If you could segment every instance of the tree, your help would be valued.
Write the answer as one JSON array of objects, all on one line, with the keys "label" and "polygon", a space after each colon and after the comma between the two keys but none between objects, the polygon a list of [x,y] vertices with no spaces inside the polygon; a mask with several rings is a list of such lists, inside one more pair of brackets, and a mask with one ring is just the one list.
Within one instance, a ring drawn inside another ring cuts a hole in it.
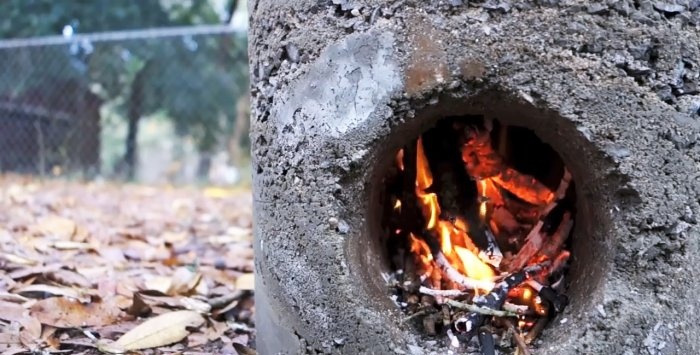
[{"label": "tree", "polygon": [[[120,102],[119,108],[128,121],[128,132],[124,150],[123,166],[128,177],[133,177],[136,164],[138,127],[141,118],[152,113],[162,111],[172,118],[178,133],[192,135],[200,152],[209,152],[217,145],[221,132],[230,132],[235,110],[234,101],[247,89],[247,66],[231,66],[234,62],[245,62],[246,54],[246,36],[193,37],[185,36],[177,38],[131,41],[107,44],[75,44],[68,50],[63,47],[56,47],[58,51],[63,51],[59,57],[66,62],[76,62],[72,67],[63,63],[61,67],[72,69],[59,72],[61,76],[80,78],[84,90],[96,90],[104,100]],[[57,3],[49,0],[12,0],[0,4],[0,12],[12,14],[0,26],[0,38],[59,34],[65,26],[74,31],[87,32],[148,27],[217,23],[221,19],[207,0],[197,0],[185,3],[179,2],[126,0],[116,2],[107,0],[62,2]],[[53,74],[35,72],[34,85],[45,82]],[[56,55],[37,60],[56,60]],[[55,90],[55,85],[43,85],[48,90]],[[38,67],[51,69],[52,62]]]}]

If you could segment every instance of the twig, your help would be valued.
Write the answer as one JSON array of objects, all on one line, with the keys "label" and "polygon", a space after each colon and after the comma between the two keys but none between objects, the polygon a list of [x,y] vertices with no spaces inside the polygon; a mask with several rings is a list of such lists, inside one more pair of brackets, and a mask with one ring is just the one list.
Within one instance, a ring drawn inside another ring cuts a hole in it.
[{"label": "twig", "polygon": [[540,254],[545,256],[549,259],[554,259],[559,253],[562,247],[568,238],[571,232],[574,223],[569,212],[566,212],[563,216],[561,221],[557,229],[554,234],[550,236],[545,244],[541,247]]},{"label": "twig", "polygon": [[419,293],[428,295],[433,296],[452,297],[456,297],[461,296],[466,294],[467,293],[461,290],[439,290],[430,288],[423,286],[422,285],[419,289]]},{"label": "twig", "polygon": [[538,336],[544,328],[545,326],[548,322],[548,318],[547,317],[543,317],[539,319],[538,319],[536,323],[525,336],[523,341],[527,344],[531,344]]},{"label": "twig", "polygon": [[506,270],[510,272],[523,269],[527,263],[540,249],[543,243],[543,237],[541,231],[544,223],[541,219],[532,229],[526,237],[526,242],[512,260],[508,264]]},{"label": "twig", "polygon": [[505,302],[502,308],[504,311],[514,313],[520,315],[526,315],[534,313],[530,310],[529,306],[523,305],[519,305],[507,302]]},{"label": "twig", "polygon": [[518,314],[513,312],[501,310],[497,310],[472,304],[469,304],[457,301],[451,299],[447,299],[445,303],[446,304],[452,307],[465,310],[487,316],[502,317],[518,317]]},{"label": "twig", "polygon": [[442,252],[438,251],[433,253],[434,259],[438,265],[449,279],[467,289],[474,289],[491,290],[495,285],[493,281],[478,280],[467,277],[462,274],[451,265]]},{"label": "twig", "polygon": [[415,318],[419,317],[428,313],[425,309],[423,309],[421,310],[416,312],[407,317],[402,320],[402,323],[405,323]]},{"label": "twig", "polygon": [[531,355],[531,353],[529,349],[527,344],[518,330],[511,321],[507,321],[508,328],[511,332],[518,348],[518,349],[522,355]]}]

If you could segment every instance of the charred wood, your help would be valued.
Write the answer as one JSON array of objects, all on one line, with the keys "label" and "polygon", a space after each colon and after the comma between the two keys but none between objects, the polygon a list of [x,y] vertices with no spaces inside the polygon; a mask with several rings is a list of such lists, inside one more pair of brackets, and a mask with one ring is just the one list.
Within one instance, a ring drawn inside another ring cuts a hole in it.
[{"label": "charred wood", "polygon": [[479,342],[481,346],[481,353],[484,355],[495,355],[495,344],[492,331],[487,327],[482,327],[479,331],[478,336]]}]

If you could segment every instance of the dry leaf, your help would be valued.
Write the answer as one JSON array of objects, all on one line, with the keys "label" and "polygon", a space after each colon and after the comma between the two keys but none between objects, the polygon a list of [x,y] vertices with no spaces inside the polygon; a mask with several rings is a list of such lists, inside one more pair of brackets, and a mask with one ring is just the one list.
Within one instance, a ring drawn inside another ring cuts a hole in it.
[{"label": "dry leaf", "polygon": [[203,301],[193,298],[188,297],[184,297],[180,299],[180,301],[184,308],[190,310],[205,314],[210,312],[212,307],[207,303]]},{"label": "dry leaf", "polygon": [[41,219],[35,229],[38,233],[49,236],[53,236],[65,240],[69,240],[76,233],[77,227],[76,223],[72,220],[66,218],[55,216],[49,216]]},{"label": "dry leaf", "polygon": [[51,280],[66,286],[75,286],[83,288],[90,288],[93,284],[86,277],[77,272],[69,270],[63,269],[60,269],[46,273],[46,277]]},{"label": "dry leaf", "polygon": [[121,311],[115,304],[108,302],[95,302],[85,305],[73,300],[63,297],[53,297],[39,301],[31,307],[31,315],[37,318],[41,323],[60,328],[71,328],[89,326],[98,326],[110,324],[119,319]]},{"label": "dry leaf", "polygon": [[238,343],[232,343],[232,345],[238,353],[238,354],[243,355],[256,355],[257,353],[256,351],[242,344]]},{"label": "dry leaf", "polygon": [[244,274],[240,276],[236,279],[235,285],[236,289],[241,290],[247,290],[251,291],[254,290],[254,276],[253,272],[248,274]]},{"label": "dry leaf", "polygon": [[61,264],[53,264],[51,265],[39,266],[28,268],[22,268],[14,271],[8,274],[9,277],[15,280],[22,279],[31,276],[42,274],[53,271],[61,269]]},{"label": "dry leaf", "polygon": [[151,308],[149,306],[143,299],[139,293],[134,293],[132,303],[126,312],[131,315],[137,317],[143,316],[148,314],[151,312]]},{"label": "dry leaf", "polygon": [[13,321],[17,322],[24,317],[26,310],[25,308],[18,304],[0,301],[0,319],[11,322]]},{"label": "dry leaf", "polygon": [[171,283],[166,293],[171,296],[178,295],[187,295],[191,293],[194,288],[198,285],[202,277],[201,274],[192,270],[188,267],[178,267],[175,271],[172,277]]},{"label": "dry leaf", "polygon": [[0,333],[0,345],[20,345],[20,335],[17,333],[2,332],[4,333]]},{"label": "dry leaf", "polygon": [[42,326],[40,322],[35,318],[31,317],[28,315],[19,321],[23,328],[20,332],[20,340],[25,347],[32,348],[37,344],[40,343],[41,334],[42,330]]},{"label": "dry leaf", "polygon": [[205,320],[199,313],[191,311],[177,311],[166,313],[154,318],[148,320],[125,334],[114,343],[127,351],[131,351],[168,345],[182,340],[189,334],[188,327],[200,327]]},{"label": "dry leaf", "polygon": [[65,240],[59,240],[61,241],[56,241],[51,244],[52,247],[56,249],[63,250],[87,250],[93,248],[90,244],[82,242],[69,241]]},{"label": "dry leaf", "polygon": [[[81,290],[67,287],[53,286],[42,284],[36,284],[23,287],[17,290],[17,293],[26,295],[27,297],[34,298],[44,298],[44,294],[67,297],[72,298],[84,303],[89,302],[91,298],[89,294],[85,290]],[[39,294],[40,297],[31,297],[35,294]]]},{"label": "dry leaf", "polygon": [[167,294],[172,285],[172,281],[170,277],[160,276],[152,276],[145,279],[143,291],[156,291],[162,294]]},{"label": "dry leaf", "polygon": [[38,261],[21,256],[13,254],[0,252],[0,259],[4,259],[11,263],[15,264],[24,265],[34,265],[38,264]]}]

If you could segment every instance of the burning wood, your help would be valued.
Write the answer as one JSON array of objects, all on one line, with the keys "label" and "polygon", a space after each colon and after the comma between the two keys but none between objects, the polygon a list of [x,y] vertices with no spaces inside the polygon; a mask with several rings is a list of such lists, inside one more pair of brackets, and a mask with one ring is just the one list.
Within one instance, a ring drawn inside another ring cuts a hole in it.
[{"label": "burning wood", "polygon": [[[395,286],[398,297],[409,301],[401,303],[409,314],[408,319],[417,319],[427,334],[446,334],[454,347],[479,344],[484,354],[507,351],[494,341],[493,336],[503,337],[512,331],[510,351],[529,353],[525,341],[536,336],[548,319],[564,309],[567,299],[559,293],[562,278],[570,253],[564,249],[573,225],[571,206],[567,192],[571,183],[571,173],[564,167],[558,186],[552,190],[532,175],[522,173],[510,165],[499,153],[505,154],[504,142],[500,140],[498,153],[492,146],[489,124],[481,129],[457,127],[457,134],[449,133],[446,137],[464,137],[460,140],[446,138],[442,141],[434,135],[425,144],[422,138],[400,150],[396,157],[397,170],[399,175],[392,198],[390,230],[395,231],[392,236],[410,252],[399,258],[407,271],[402,274],[404,281]],[[454,171],[454,154],[441,161],[442,155],[450,147],[458,151],[463,163],[464,172]],[[466,176],[466,182],[454,181],[459,176]],[[449,184],[465,184],[459,188],[450,188]],[[464,201],[472,201],[471,206],[464,207]],[[436,151],[432,150],[437,143],[441,147]]]}]

